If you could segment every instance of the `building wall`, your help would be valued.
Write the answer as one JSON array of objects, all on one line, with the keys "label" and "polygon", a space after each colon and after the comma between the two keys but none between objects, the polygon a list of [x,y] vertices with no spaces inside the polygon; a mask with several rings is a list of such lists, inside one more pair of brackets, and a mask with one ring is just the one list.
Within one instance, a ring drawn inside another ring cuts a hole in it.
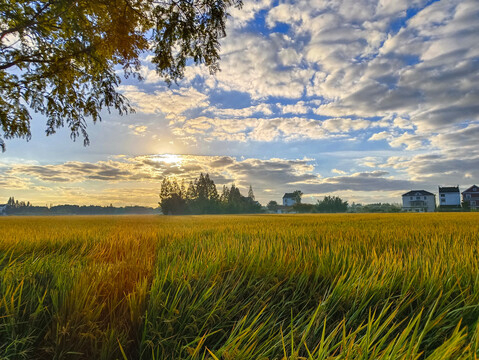
[{"label": "building wall", "polygon": [[403,204],[403,211],[412,212],[434,212],[436,207],[435,199],[435,195],[422,195],[418,196],[413,195],[413,196],[402,196]]},{"label": "building wall", "polygon": [[468,193],[463,194],[463,201],[469,203],[470,209],[476,210],[479,209],[479,194],[477,193],[468,192]]},{"label": "building wall", "polygon": [[459,192],[455,193],[452,193],[448,192],[446,193],[439,193],[439,205],[454,206],[460,206],[461,204],[461,199],[460,194]]},{"label": "building wall", "polygon": [[476,210],[479,209],[479,199],[477,198],[475,199],[471,199],[470,204],[470,209]]},{"label": "building wall", "polygon": [[283,206],[292,206],[296,203],[295,199],[291,198],[283,198]]}]

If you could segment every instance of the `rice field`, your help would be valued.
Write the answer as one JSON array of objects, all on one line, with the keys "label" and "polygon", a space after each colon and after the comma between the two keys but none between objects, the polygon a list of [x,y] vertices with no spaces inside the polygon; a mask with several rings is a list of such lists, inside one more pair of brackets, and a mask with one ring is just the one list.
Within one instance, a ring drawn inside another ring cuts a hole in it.
[{"label": "rice field", "polygon": [[285,359],[337,360],[345,359],[479,359],[479,213],[435,213],[429,214],[264,215],[246,216],[192,216],[176,217],[154,216],[80,217],[0,217],[0,359]]}]

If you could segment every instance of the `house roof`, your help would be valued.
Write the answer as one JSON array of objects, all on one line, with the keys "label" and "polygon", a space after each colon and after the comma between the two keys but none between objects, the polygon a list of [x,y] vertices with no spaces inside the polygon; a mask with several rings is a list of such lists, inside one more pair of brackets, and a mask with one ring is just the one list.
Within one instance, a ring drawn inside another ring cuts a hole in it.
[{"label": "house roof", "polygon": [[288,198],[295,198],[295,194],[293,193],[285,193],[283,197],[283,199]]},{"label": "house roof", "polygon": [[402,195],[403,196],[430,196],[430,195],[434,196],[434,194],[424,190],[412,190]]},{"label": "house roof", "polygon": [[439,187],[439,192],[442,193],[459,193],[459,186],[455,186],[457,187]]},{"label": "house roof", "polygon": [[472,186],[466,190],[462,192],[462,194],[467,193],[479,193],[479,187],[476,185],[474,185]]}]

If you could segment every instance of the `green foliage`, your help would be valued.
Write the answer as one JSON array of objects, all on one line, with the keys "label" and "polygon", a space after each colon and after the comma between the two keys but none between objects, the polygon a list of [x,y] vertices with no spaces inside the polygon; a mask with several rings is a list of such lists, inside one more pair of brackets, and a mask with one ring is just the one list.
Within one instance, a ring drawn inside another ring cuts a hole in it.
[{"label": "green foliage", "polygon": [[14,197],[10,197],[7,202],[7,203],[9,210],[23,208],[29,208],[32,206],[28,200],[28,202],[15,200],[15,198]]},{"label": "green foliage", "polygon": [[325,196],[323,200],[322,201],[318,201],[316,205],[315,204],[315,209],[317,212],[324,213],[337,213],[346,212],[348,207],[348,203],[347,201],[343,201],[340,197],[336,196]]},{"label": "green foliage", "polygon": [[184,186],[179,186],[176,180],[170,180],[169,178],[165,177],[162,182],[160,192],[160,200],[159,204],[162,210],[163,214],[167,215],[172,214],[184,214],[186,207],[186,201],[184,189]]},{"label": "green foliage", "polygon": [[[241,6],[242,2],[238,0],[226,0],[176,1],[156,2],[151,0],[146,3],[152,4],[153,21],[153,50],[155,55],[151,61],[157,66],[158,73],[170,82],[182,77],[188,59],[191,58],[196,64],[203,63],[209,67],[211,74],[219,69],[218,63],[219,55],[219,38],[226,36],[225,21],[228,15],[227,9],[232,6]],[[178,49],[175,45],[179,45]]]},{"label": "green foliage", "polygon": [[379,203],[367,204],[365,205],[352,203],[348,208],[348,212],[361,213],[396,213],[401,212],[402,208],[400,204]]},{"label": "green foliage", "polygon": [[229,190],[227,187],[223,187],[223,192],[220,198],[220,209],[221,213],[231,214],[246,213],[257,213],[261,211],[261,206],[258,202],[254,200],[254,196],[253,191],[251,185],[250,187],[249,196],[247,197],[242,196],[239,189],[233,184]]},{"label": "green foliage", "polygon": [[315,211],[315,206],[316,205],[310,204],[297,203],[293,205],[293,209],[295,212],[302,213],[311,213]]},{"label": "green foliage", "polygon": [[278,209],[278,203],[276,201],[272,200],[267,204],[267,208],[271,211],[275,211],[275,213]]},{"label": "green foliage", "polygon": [[248,192],[248,198],[252,199],[250,200],[255,200],[255,197],[252,186],[250,185]]},{"label": "green foliage", "polygon": [[[203,63],[213,72],[218,71],[219,49],[219,39],[225,35],[225,25],[228,7],[242,5],[240,0],[169,1],[139,0],[40,0],[0,0],[0,123],[4,138],[22,137],[27,139],[31,138],[30,125],[32,111],[43,115],[47,120],[46,134],[51,136],[59,127],[67,126],[73,139],[80,137],[88,144],[87,119],[91,118],[94,123],[101,120],[101,109],[116,110],[121,115],[132,111],[127,99],[116,90],[121,80],[116,71],[118,67],[122,68],[125,76],[139,76],[140,63],[139,56],[146,51],[152,50],[154,54],[153,61],[159,74],[169,82],[182,78],[187,59],[192,59],[196,64]],[[0,137],[0,146],[4,151],[5,143]]]},{"label": "green foliage", "polygon": [[83,205],[82,206],[76,205],[59,205],[47,207],[45,206],[34,206],[29,202],[19,201],[21,202],[16,201],[11,197],[6,212],[9,215],[90,215],[115,215],[138,214],[148,215],[149,214],[160,214],[159,210],[150,207],[138,206],[112,207],[112,205],[108,206],[99,206],[91,205],[87,206]]},{"label": "green foliage", "polygon": [[250,185],[249,196],[247,197],[242,196],[239,189],[233,184],[229,190],[225,185],[223,188],[223,193],[219,197],[214,181],[209,178],[209,174],[204,175],[201,173],[199,178],[189,184],[186,191],[184,184],[178,184],[177,180],[165,177],[162,182],[160,193],[160,200],[159,204],[164,215],[193,214],[207,214],[230,213],[255,213],[261,211],[261,205],[255,201],[252,187]]},{"label": "green foliage", "polygon": [[297,204],[301,203],[301,198],[303,194],[303,192],[299,190],[296,190],[293,192],[294,196],[294,200],[295,200]]}]

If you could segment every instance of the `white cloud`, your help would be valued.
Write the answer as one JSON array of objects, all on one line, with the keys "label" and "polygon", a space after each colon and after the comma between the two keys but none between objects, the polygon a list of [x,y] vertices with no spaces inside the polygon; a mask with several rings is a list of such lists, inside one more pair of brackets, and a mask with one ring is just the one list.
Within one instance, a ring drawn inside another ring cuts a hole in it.
[{"label": "white cloud", "polygon": [[381,131],[383,132],[376,133],[371,136],[368,140],[371,141],[376,141],[381,140],[388,139],[392,136],[391,135],[390,133],[386,131]]},{"label": "white cloud", "polygon": [[381,160],[380,158],[376,157],[367,156],[367,157],[362,158],[359,163],[360,163],[360,165],[371,168],[375,168],[380,166]]},{"label": "white cloud", "polygon": [[[439,133],[446,133],[456,124],[466,124],[479,119],[478,91],[479,75],[479,48],[476,37],[479,30],[479,6],[474,0],[455,0],[428,4],[425,0],[344,0],[340,1],[312,0],[286,1],[276,5],[270,0],[246,1],[241,11],[234,10],[228,26],[229,35],[222,43],[221,71],[213,78],[204,67],[188,67],[184,83],[188,88],[174,91],[162,88],[150,93],[131,87],[124,87],[125,92],[141,111],[149,114],[162,113],[169,119],[173,133],[180,138],[193,140],[260,141],[307,139],[322,139],[326,137],[348,137],[348,133],[378,127],[388,129],[371,135],[368,140],[387,140],[392,147],[416,150],[431,146],[430,139]],[[228,101],[217,105],[210,96],[214,92],[241,92],[251,98],[250,104],[229,106]],[[255,33],[248,27],[252,20],[265,14],[266,24],[272,32]],[[410,7],[420,10],[398,30],[390,27],[393,22],[400,22]],[[300,118],[281,118],[280,114],[305,115],[309,113],[331,118],[322,121]],[[274,32],[277,24],[285,24],[290,28],[285,34]],[[154,82],[154,74],[146,67],[144,76]],[[202,90],[195,89],[197,79],[203,79]],[[268,101],[273,97],[274,104]]]},{"label": "white cloud", "polygon": [[119,88],[133,104],[137,111],[148,114],[164,113],[169,118],[173,118],[191,109],[204,108],[209,105],[208,96],[193,88],[181,88],[178,90],[170,90],[166,88],[161,88],[151,93],[146,92],[140,89],[139,87],[131,85],[123,85]]},{"label": "white cloud", "polygon": [[232,8],[229,12],[231,16],[228,23],[229,27],[238,28],[244,27],[251,21],[255,18],[259,11],[264,10],[271,7],[272,0],[247,0],[243,2],[241,9]]},{"label": "white cloud", "polygon": [[429,143],[428,138],[421,135],[418,135],[405,132],[405,133],[395,137],[391,137],[389,140],[389,144],[393,147],[402,147],[404,144],[407,150],[414,150],[419,149],[425,146]]},{"label": "white cloud", "polygon": [[337,118],[327,119],[322,121],[318,120],[296,117],[288,118],[257,118],[227,119],[211,118],[204,116],[186,120],[180,123],[171,123],[171,129],[174,134],[183,138],[189,138],[194,137],[197,139],[201,138],[207,141],[221,140],[224,141],[235,141],[244,142],[248,140],[267,142],[278,140],[289,141],[305,139],[311,140],[328,138],[329,139],[347,137],[347,134],[351,132],[365,129],[377,125],[370,121],[362,119]]},{"label": "white cloud", "polygon": [[133,132],[136,135],[143,136],[144,134],[147,130],[148,129],[147,126],[141,125],[143,126],[129,125],[128,128],[130,128]]},{"label": "white cloud", "polygon": [[260,104],[242,108],[227,108],[209,107],[208,111],[212,112],[215,116],[222,117],[234,117],[238,118],[245,117],[249,117],[255,114],[269,115],[273,115],[272,106],[269,104],[262,103]]},{"label": "white cloud", "polygon": [[302,58],[294,47],[294,41],[286,35],[275,33],[271,34],[267,37],[250,33],[237,34],[233,32],[225,41],[222,48],[221,71],[215,77],[215,86],[221,89],[229,91],[233,90],[248,93],[254,99],[263,99],[270,96],[289,98],[300,98],[303,94],[305,86],[314,75],[314,69],[308,68],[302,65]]},{"label": "white cloud", "polygon": [[252,185],[258,199],[265,204],[272,198],[280,198],[284,192],[300,189],[306,194],[325,195],[340,191],[377,191],[390,192],[406,190],[413,186],[412,182],[400,179],[389,178],[389,171],[381,170],[357,172],[347,176],[345,171],[335,169],[331,171],[341,176],[322,178],[312,160],[308,158],[298,159],[287,159],[277,158],[263,159],[251,158],[243,159],[227,156],[163,155],[143,155],[134,157],[128,156],[118,156],[111,160],[94,162],[69,162],[45,165],[29,165],[15,164],[8,166],[7,175],[31,184],[35,182],[48,186],[50,190],[37,196],[23,187],[31,202],[43,202],[53,199],[55,203],[106,204],[112,202],[118,205],[126,205],[137,204],[155,206],[157,201],[158,184],[164,176],[173,176],[179,180],[187,182],[198,176],[200,172],[208,173],[218,186],[236,184],[244,193]]},{"label": "white cloud", "polygon": [[[263,189],[274,188],[277,194],[287,191],[292,186],[315,183],[320,177],[315,171],[310,159],[288,159],[272,158],[267,160],[253,158],[241,159],[225,156],[163,155],[145,155],[136,157],[118,156],[114,159],[95,162],[85,162],[71,161],[59,164],[37,165],[9,164],[4,175],[0,176],[0,183],[3,189],[22,190],[32,202],[41,203],[54,199],[54,203],[105,204],[112,202],[119,205],[137,204],[155,206],[157,202],[158,185],[163,177],[172,176],[187,182],[199,176],[200,172],[209,173],[220,189],[223,184],[230,185],[234,182],[245,193],[251,183],[260,199],[265,199]],[[49,191],[36,195],[30,191],[35,183],[39,183],[48,187]],[[0,196],[7,195],[0,192]]]},{"label": "white cloud", "polygon": [[277,105],[277,106],[280,110],[282,114],[305,114],[311,111],[311,107],[306,102],[302,101],[299,101],[293,104],[288,104],[284,105],[280,103],[275,104]]}]

